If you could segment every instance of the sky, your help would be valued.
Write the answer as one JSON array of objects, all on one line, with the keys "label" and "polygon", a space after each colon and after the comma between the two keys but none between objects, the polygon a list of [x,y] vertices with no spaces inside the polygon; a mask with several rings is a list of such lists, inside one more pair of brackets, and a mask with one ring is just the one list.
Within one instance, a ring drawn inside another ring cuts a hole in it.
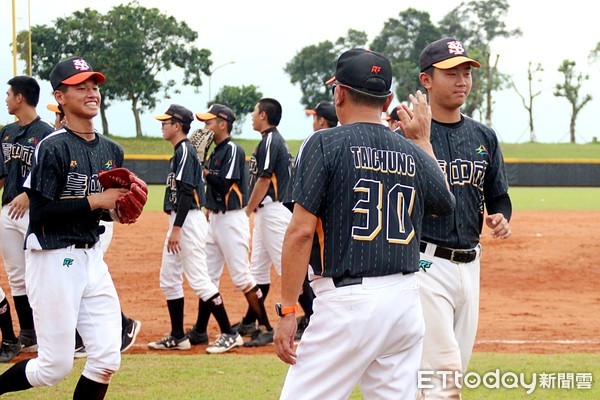
[{"label": "sky", "polygon": [[[288,139],[304,139],[312,130],[312,117],[305,115],[299,87],[292,84],[283,70],[286,64],[304,47],[327,40],[334,41],[351,29],[366,31],[370,43],[379,33],[385,22],[410,7],[428,12],[436,25],[450,11],[462,2],[457,0],[390,1],[382,8],[360,9],[359,3],[339,0],[306,0],[300,2],[230,0],[221,3],[191,2],[187,0],[139,0],[140,6],[153,7],[186,23],[199,34],[197,41],[190,45],[211,50],[214,72],[211,78],[203,77],[204,84],[197,94],[191,87],[181,87],[181,93],[160,101],[156,108],[141,115],[142,131],[146,136],[161,136],[160,124],[153,117],[163,113],[171,103],[182,104],[196,113],[206,111],[210,91],[213,97],[223,85],[255,85],[264,96],[278,99],[283,105],[283,116],[278,130]],[[579,144],[600,136],[600,126],[593,117],[600,111],[600,62],[589,65],[588,55],[600,40],[600,33],[593,35],[590,27],[597,26],[597,15],[589,11],[589,1],[571,0],[565,7],[538,0],[509,0],[510,8],[505,21],[509,29],[520,28],[524,35],[516,39],[500,39],[492,43],[492,52],[499,55],[498,70],[511,75],[521,93],[527,96],[527,69],[529,61],[542,63],[544,70],[534,88],[543,92],[534,101],[534,125],[538,141],[551,143],[568,142],[571,106],[567,99],[553,96],[553,88],[564,77],[556,70],[564,59],[575,60],[577,71],[589,76],[580,94],[591,94],[593,98],[581,111],[577,119],[576,137]],[[63,0],[59,3],[39,0],[29,0],[30,17],[27,0],[15,0],[16,23],[17,31],[27,29],[28,25],[52,25],[55,20],[87,7],[105,13],[114,6],[123,2],[111,0]],[[495,103],[492,125],[502,142],[521,143],[529,140],[528,114],[516,92],[512,88],[493,94]],[[2,0],[0,16],[0,80],[5,84],[13,76],[12,37],[12,0]],[[111,133],[121,136],[135,136],[135,124],[130,102],[114,103],[107,111]],[[49,82],[39,80],[42,91],[37,113],[50,122],[54,115],[46,109],[46,104],[54,102]],[[253,131],[248,115],[242,129],[242,138],[259,138],[259,134]],[[0,109],[0,123],[5,124],[13,121],[4,104]],[[161,72],[158,78],[165,81],[174,77],[173,72]],[[23,74],[24,63],[18,62],[16,75]],[[191,129],[203,127],[203,123],[195,121]],[[102,127],[98,116],[95,126]]]}]

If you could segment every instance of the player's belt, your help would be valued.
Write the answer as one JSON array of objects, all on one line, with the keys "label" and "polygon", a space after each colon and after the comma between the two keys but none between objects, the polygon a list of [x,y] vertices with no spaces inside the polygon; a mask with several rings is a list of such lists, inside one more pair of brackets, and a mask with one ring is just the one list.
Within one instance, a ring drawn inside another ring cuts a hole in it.
[{"label": "player's belt", "polygon": [[[477,257],[477,251],[474,249],[468,250],[452,249],[439,246],[436,246],[433,256],[443,258],[455,263],[469,263],[474,261]],[[425,253],[428,243],[421,241],[420,244],[420,251]]]},{"label": "player's belt", "polygon": [[[336,277],[332,277],[333,284],[337,288],[353,285],[357,285],[362,284],[363,280],[363,277],[352,277],[345,275],[344,276]],[[408,275],[414,273],[412,272],[401,272],[403,276],[404,275]]]},{"label": "player's belt", "polygon": [[87,242],[77,242],[72,245],[77,249],[90,249],[94,247],[95,245],[95,243]]}]

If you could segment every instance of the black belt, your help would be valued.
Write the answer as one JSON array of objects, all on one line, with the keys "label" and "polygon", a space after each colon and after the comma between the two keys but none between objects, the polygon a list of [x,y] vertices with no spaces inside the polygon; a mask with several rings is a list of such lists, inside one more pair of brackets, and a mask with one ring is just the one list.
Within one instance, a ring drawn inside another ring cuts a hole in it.
[{"label": "black belt", "polygon": [[[352,277],[344,275],[344,276],[335,277],[331,277],[335,287],[338,288],[347,286],[354,285],[362,284],[363,280],[363,277]],[[402,275],[408,275],[414,273],[412,272],[402,272]]]},{"label": "black belt", "polygon": [[95,243],[82,242],[77,242],[72,245],[77,249],[90,249],[94,247],[95,245]]},{"label": "black belt", "polygon": [[[473,249],[467,250],[452,249],[439,246],[437,245],[433,256],[443,258],[455,263],[469,263],[474,261],[477,257],[477,251]],[[426,252],[427,243],[422,241],[420,244],[420,252]]]},{"label": "black belt", "polygon": [[209,212],[214,214],[218,214],[220,213],[225,214],[226,211],[224,210],[209,210]]}]

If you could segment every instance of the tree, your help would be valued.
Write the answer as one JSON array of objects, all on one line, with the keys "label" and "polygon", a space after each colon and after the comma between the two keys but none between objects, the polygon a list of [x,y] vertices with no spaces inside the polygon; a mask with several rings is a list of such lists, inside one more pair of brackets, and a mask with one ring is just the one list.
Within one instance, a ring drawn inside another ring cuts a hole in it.
[{"label": "tree", "polygon": [[590,63],[594,63],[600,61],[600,43],[599,41],[596,45],[596,47],[590,52],[589,59]]},{"label": "tree", "polygon": [[315,45],[311,45],[303,48],[286,64],[284,70],[290,77],[291,84],[299,84],[302,92],[302,97],[300,101],[306,108],[311,108],[321,101],[332,101],[330,89],[323,84],[334,75],[335,71],[337,58],[342,51],[356,47],[364,47],[367,41],[367,37],[364,32],[353,30],[349,30],[347,35],[338,39],[335,44],[330,41],[325,41]]},{"label": "tree", "polygon": [[491,125],[493,102],[492,92],[502,89],[507,83],[508,77],[498,71],[499,54],[492,55],[491,46],[492,42],[499,38],[508,38],[517,37],[522,34],[519,29],[509,30],[503,20],[506,16],[509,8],[508,0],[490,0],[484,1],[473,0],[462,3],[444,17],[440,23],[440,27],[446,35],[455,37],[464,43],[473,55],[476,51],[479,56],[478,60],[481,64],[480,85],[473,85],[473,94],[482,90],[483,95],[471,95],[467,101],[467,108],[476,109],[481,105],[471,106],[472,102],[485,100],[485,119],[487,124]]},{"label": "tree", "polygon": [[[130,101],[136,125],[136,137],[143,136],[139,114],[155,107],[158,96],[168,98],[177,82],[172,78],[164,83],[156,78],[174,69],[178,70],[183,77],[181,83],[198,88],[202,83],[201,76],[210,74],[210,51],[190,46],[197,38],[197,34],[184,23],[162,13],[156,8],[148,9],[133,3],[114,7],[105,15],[90,9],[75,12],[72,16],[57,19],[51,26],[32,26],[32,72],[42,79],[48,79],[51,69],[58,61],[75,55],[82,57],[107,76],[107,81],[102,87],[102,100],[100,111],[104,134],[110,133],[105,112],[110,100],[123,100]],[[21,46],[18,50],[20,59],[28,60],[27,40],[20,40]]]},{"label": "tree", "polygon": [[209,102],[208,107],[213,103],[224,104],[231,108],[236,118],[235,124],[233,126],[233,134],[241,134],[241,128],[245,120],[247,115],[253,111],[256,104],[263,96],[256,86],[252,85],[239,87],[233,86],[223,86],[217,94],[212,102]]},{"label": "tree", "polygon": [[395,86],[394,90],[398,99],[407,99],[409,93],[414,93],[420,86],[419,75],[420,71],[419,64],[420,53],[427,44],[438,39],[440,35],[439,30],[433,25],[427,12],[420,11],[410,8],[399,13],[399,18],[386,21],[382,30],[370,45],[371,49],[386,55],[392,64]]},{"label": "tree", "polygon": [[[531,61],[528,64],[528,95],[527,99],[521,94],[517,87],[511,78],[511,84],[514,89],[521,99],[524,107],[528,112],[529,117],[530,137],[530,142],[532,143],[536,141],[533,119],[533,99],[541,94],[541,90],[539,90],[534,93],[533,86],[534,75],[543,71],[542,65],[538,63],[534,65]],[[541,79],[538,79],[538,82],[541,82]]]},{"label": "tree", "polygon": [[565,59],[557,70],[565,76],[562,84],[558,83],[555,87],[554,95],[558,97],[564,97],[570,102],[572,110],[570,122],[570,143],[576,143],[575,131],[575,127],[577,116],[581,110],[592,98],[591,94],[586,94],[580,101],[579,97],[581,88],[584,81],[589,79],[590,76],[575,72],[575,61]]}]

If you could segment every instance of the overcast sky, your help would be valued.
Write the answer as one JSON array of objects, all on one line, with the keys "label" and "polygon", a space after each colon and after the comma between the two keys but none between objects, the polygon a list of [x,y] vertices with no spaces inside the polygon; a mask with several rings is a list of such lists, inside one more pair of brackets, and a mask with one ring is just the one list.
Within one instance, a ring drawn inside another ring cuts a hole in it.
[{"label": "overcast sky", "polygon": [[[232,61],[236,63],[222,66],[211,78],[211,95],[215,95],[222,85],[256,85],[265,96],[277,98],[283,104],[283,117],[279,128],[285,138],[302,139],[312,130],[311,117],[307,117],[299,101],[301,93],[298,87],[291,85],[283,68],[301,48],[327,40],[334,41],[351,28],[366,31],[370,42],[382,29],[384,22],[410,7],[429,12],[435,24],[461,2],[456,0],[438,1],[434,0],[408,1],[389,1],[384,8],[376,5],[382,3],[361,3],[336,0],[305,0],[301,2],[286,2],[279,0],[207,2],[140,0],[139,4],[146,7],[155,7],[181,21],[185,21],[199,36],[194,46],[212,51],[213,68]],[[587,57],[600,39],[596,14],[589,10],[589,1],[571,0],[567,6],[553,6],[544,1],[522,0],[509,0],[511,7],[506,21],[509,28],[520,28],[524,35],[519,39],[499,40],[492,45],[492,50],[500,55],[499,70],[511,75],[523,94],[527,93],[527,66],[529,61],[541,62],[545,70],[538,85],[543,91],[534,104],[534,122],[539,142],[565,142],[569,140],[570,103],[566,99],[553,96],[553,89],[563,76],[556,71],[565,58],[577,61],[576,70],[591,75],[581,92],[593,95],[593,100],[584,107],[577,120],[577,141],[582,144],[600,136],[600,129],[594,116],[600,111],[600,62],[589,66]],[[529,137],[527,113],[514,89],[495,94],[493,126],[502,142],[525,142]],[[120,1],[64,0],[57,2],[30,0],[31,25],[50,25],[57,19],[88,7],[105,13]],[[182,104],[196,112],[205,111],[208,99],[209,81],[206,77],[198,95],[190,88],[182,87],[182,93],[158,103],[157,108],[142,115],[142,129],[145,135],[160,136],[160,124],[152,117],[165,111],[172,102]],[[0,16],[0,80],[5,84],[13,75],[11,1],[3,1]],[[124,136],[135,136],[135,125],[129,103],[115,103],[107,112],[112,133]],[[37,111],[44,119],[51,120],[54,116],[44,107],[53,100],[49,81],[39,81],[43,91]],[[27,0],[17,0],[17,31],[28,29]],[[258,133],[253,132],[247,116],[242,138],[259,138]],[[6,123],[14,121],[4,106],[0,108],[0,122]],[[172,78],[172,73],[161,73],[160,80]],[[18,63],[17,74],[23,74],[24,64]],[[195,121],[193,128],[203,127],[202,123]]]}]

